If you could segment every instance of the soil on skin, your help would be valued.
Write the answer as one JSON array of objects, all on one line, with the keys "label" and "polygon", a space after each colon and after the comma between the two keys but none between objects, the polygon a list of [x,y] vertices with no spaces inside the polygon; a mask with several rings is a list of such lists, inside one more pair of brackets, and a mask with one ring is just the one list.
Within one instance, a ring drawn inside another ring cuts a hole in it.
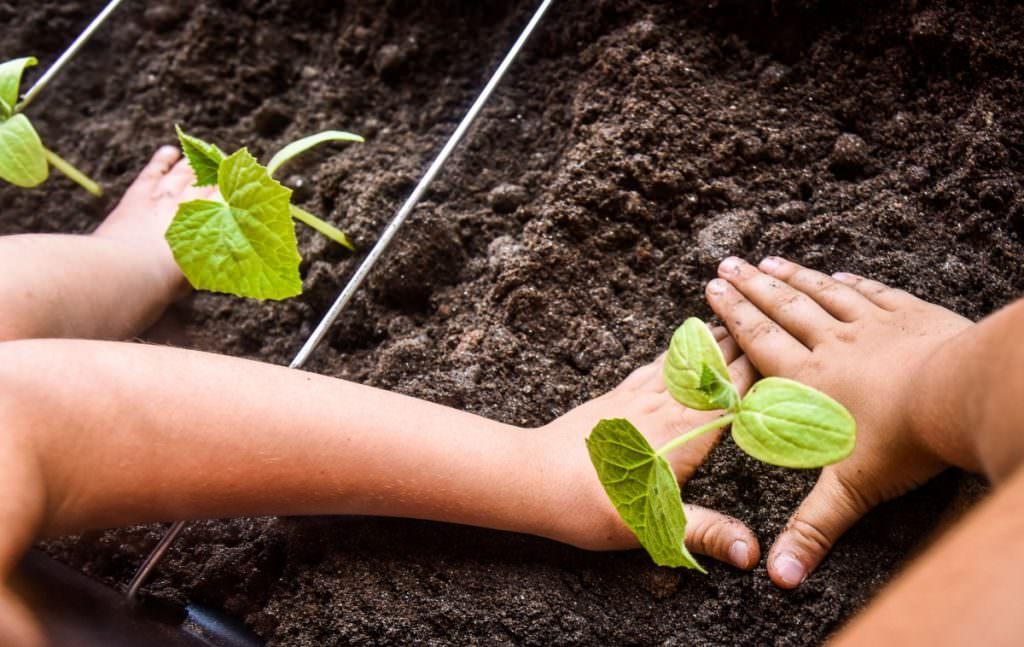
[{"label": "soil on skin", "polygon": [[[1009,301],[1024,288],[1023,8],[1009,3],[764,0],[675,1],[558,1],[463,145],[308,368],[450,405],[531,428],[614,386],[636,366],[656,356],[684,315],[709,316],[701,291],[722,256],[782,254],[816,267],[871,275],[977,319]],[[841,540],[823,566],[795,593],[770,585],[762,564],[750,574],[705,560],[710,575],[655,568],[642,553],[592,554],[532,537],[418,521],[357,518],[265,519],[193,523],[148,590],[165,601],[191,599],[226,609],[276,644],[814,644],[836,631],[948,519],[981,494],[982,485],[953,473],[872,513]],[[368,250],[528,18],[536,2],[239,0],[231,2],[127,3],[31,111],[46,142],[119,194],[176,122],[228,149],[245,144],[263,158],[291,139],[328,127],[365,134],[367,144],[334,149],[290,168],[288,179],[305,207],[343,226],[363,250]],[[286,364],[354,269],[357,258],[301,229],[306,295],[288,302],[264,304],[202,293],[176,313],[187,322],[183,345]],[[726,439],[684,491],[686,499],[737,515],[768,545],[815,480],[815,473],[773,469],[746,458]],[[0,232],[88,232],[114,200],[95,201],[56,176],[41,192],[0,188]],[[52,1],[27,5],[0,1],[0,57],[35,54],[49,64],[102,3]],[[123,585],[162,529],[151,525],[50,542],[50,552],[107,583]]]}]

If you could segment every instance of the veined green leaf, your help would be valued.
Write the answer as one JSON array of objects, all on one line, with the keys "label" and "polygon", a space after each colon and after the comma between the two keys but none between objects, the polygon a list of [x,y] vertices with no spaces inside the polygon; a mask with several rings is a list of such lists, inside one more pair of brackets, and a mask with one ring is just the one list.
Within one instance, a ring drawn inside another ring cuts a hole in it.
[{"label": "veined green leaf", "polygon": [[47,179],[49,171],[45,150],[39,137],[31,123],[24,115],[18,114],[0,123],[0,179],[21,187],[29,188],[37,186]]},{"label": "veined green leaf", "polygon": [[600,481],[619,515],[658,565],[696,569],[705,572],[684,545],[686,518],[678,484],[669,464],[655,452],[643,435],[627,420],[623,419],[601,420],[595,427],[586,442],[589,454]]},{"label": "veined green leaf", "polygon": [[664,378],[668,392],[679,402],[691,408],[700,410],[731,409],[739,399],[729,377],[729,373],[719,346],[711,333],[701,319],[690,317],[673,334],[664,367]]},{"label": "veined green leaf", "polygon": [[855,446],[856,423],[848,411],[839,403],[823,393],[795,381],[776,377],[761,380],[753,386],[741,402],[732,426],[732,436],[739,447],[756,459],[774,465],[795,468],[814,468],[838,462],[850,454]]},{"label": "veined green leaf", "polygon": [[21,81],[25,68],[37,65],[38,61],[33,57],[25,57],[3,62],[0,66],[0,100],[3,100],[12,110],[18,101]]},{"label": "veined green leaf", "polygon": [[13,107],[9,105],[6,101],[0,98],[0,121],[3,121],[7,119],[12,115],[13,111]]},{"label": "veined green leaf", "polygon": [[282,165],[306,151],[321,144],[333,141],[365,142],[361,136],[348,132],[331,130],[318,133],[292,142],[275,154],[267,165],[267,171],[273,177]]},{"label": "veined green leaf", "polygon": [[176,261],[191,284],[197,288],[263,299],[281,299],[301,294],[302,286],[298,270],[300,261],[290,209],[291,191],[272,179],[265,170],[244,148],[224,159],[220,166],[218,176],[219,191],[224,201],[198,200],[181,204],[166,236]]},{"label": "veined green leaf", "polygon": [[218,184],[218,171],[226,155],[216,145],[208,143],[196,137],[184,133],[180,126],[176,125],[176,131],[184,153],[197,177],[196,186],[212,186]]}]

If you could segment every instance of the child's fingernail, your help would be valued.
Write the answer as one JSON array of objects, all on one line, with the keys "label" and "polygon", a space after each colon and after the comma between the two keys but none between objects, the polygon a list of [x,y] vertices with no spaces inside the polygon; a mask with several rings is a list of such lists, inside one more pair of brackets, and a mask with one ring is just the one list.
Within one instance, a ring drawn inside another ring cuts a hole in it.
[{"label": "child's fingernail", "polygon": [[742,261],[736,257],[730,256],[722,261],[719,266],[719,271],[724,274],[733,274],[738,271]]},{"label": "child's fingernail", "polygon": [[759,264],[759,267],[762,271],[771,272],[777,269],[781,266],[781,259],[773,256],[765,257]]},{"label": "child's fingernail", "polygon": [[707,290],[709,294],[716,295],[720,295],[724,294],[727,288],[727,284],[724,280],[718,279],[714,279],[708,283]]},{"label": "child's fingernail", "polygon": [[745,568],[748,562],[749,553],[747,543],[742,540],[737,540],[731,546],[728,553],[730,561],[736,566],[740,568]]},{"label": "child's fingernail", "polygon": [[853,275],[843,272],[838,272],[831,275],[836,280],[845,283],[849,283],[853,282],[855,277]]},{"label": "child's fingernail", "polygon": [[158,153],[162,155],[167,155],[173,153],[177,153],[177,147],[170,145],[163,145],[159,148]]},{"label": "child's fingernail", "polygon": [[774,560],[774,569],[781,580],[789,586],[796,586],[802,583],[806,577],[806,572],[804,566],[796,557],[789,553],[780,553]]}]

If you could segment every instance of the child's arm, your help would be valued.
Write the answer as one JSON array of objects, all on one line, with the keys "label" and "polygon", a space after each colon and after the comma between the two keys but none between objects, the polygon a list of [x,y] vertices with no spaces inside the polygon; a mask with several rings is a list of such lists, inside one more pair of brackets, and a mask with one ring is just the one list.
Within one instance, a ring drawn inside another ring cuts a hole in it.
[{"label": "child's arm", "polygon": [[186,163],[178,161],[177,148],[165,147],[160,149],[93,235],[30,234],[0,238],[0,341],[27,338],[62,338],[125,339],[141,333],[156,320],[170,301],[186,286],[162,237],[180,202],[210,195],[212,188],[190,188],[196,177]]},{"label": "child's arm", "polygon": [[[662,386],[660,365],[644,366],[613,392],[578,408],[540,430],[524,430],[426,402],[327,377],[244,360],[170,348],[119,343],[63,340],[31,340],[0,343],[0,422],[6,445],[1,444],[0,489],[14,496],[0,497],[0,573],[7,572],[36,533],[51,535],[84,529],[170,519],[275,514],[372,514],[441,520],[534,534],[592,549],[618,549],[637,545],[606,498],[587,457],[584,438],[600,417],[629,416],[654,440],[667,439],[714,416],[674,405]],[[687,542],[690,549],[749,569],[759,558],[756,538],[741,523],[709,510],[691,506]],[[683,481],[703,460],[716,439],[702,439],[672,457]],[[745,390],[753,372],[741,358],[732,363],[733,379]],[[735,344],[723,341],[726,357],[737,358]]]}]

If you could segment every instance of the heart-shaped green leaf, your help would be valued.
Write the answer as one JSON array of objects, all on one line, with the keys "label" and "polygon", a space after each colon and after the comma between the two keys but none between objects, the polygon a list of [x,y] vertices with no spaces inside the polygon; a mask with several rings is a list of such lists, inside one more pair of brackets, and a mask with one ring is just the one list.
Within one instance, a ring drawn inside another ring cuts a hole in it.
[{"label": "heart-shaped green leaf", "polygon": [[176,125],[176,131],[184,153],[197,177],[196,186],[212,186],[218,184],[218,172],[221,164],[226,156],[217,146],[185,133]]},{"label": "heart-shaped green leaf", "polygon": [[281,299],[301,294],[302,286],[298,270],[300,262],[290,208],[291,191],[272,179],[265,170],[244,148],[223,160],[219,167],[218,184],[223,201],[197,200],[181,204],[166,236],[176,261],[191,284],[196,288],[262,299]]},{"label": "heart-shaped green leaf", "polygon": [[668,392],[679,402],[693,409],[702,410],[731,409],[739,399],[729,377],[729,373],[719,346],[708,328],[700,319],[690,317],[673,334],[664,367],[664,378]]},{"label": "heart-shaped green leaf", "polygon": [[608,496],[621,517],[656,563],[662,566],[685,567],[705,572],[685,547],[686,518],[678,484],[669,464],[655,452],[643,435],[628,420],[622,419],[601,420],[595,427],[586,442],[591,461]]},{"label": "heart-shaped green leaf", "polygon": [[21,81],[25,68],[35,66],[38,62],[36,58],[32,57],[24,57],[0,63],[0,100],[4,101],[11,109],[17,104],[19,97]]},{"label": "heart-shaped green leaf", "polygon": [[739,447],[756,459],[774,465],[795,468],[814,468],[838,462],[850,454],[855,446],[856,423],[848,411],[838,402],[821,392],[794,381],[776,377],[761,380],[753,386],[740,403],[732,427],[732,436]]},{"label": "heart-shaped green leaf", "polygon": [[39,137],[31,123],[24,115],[18,114],[0,123],[0,179],[20,187],[31,188],[39,185],[47,179],[49,171],[45,150]]}]

